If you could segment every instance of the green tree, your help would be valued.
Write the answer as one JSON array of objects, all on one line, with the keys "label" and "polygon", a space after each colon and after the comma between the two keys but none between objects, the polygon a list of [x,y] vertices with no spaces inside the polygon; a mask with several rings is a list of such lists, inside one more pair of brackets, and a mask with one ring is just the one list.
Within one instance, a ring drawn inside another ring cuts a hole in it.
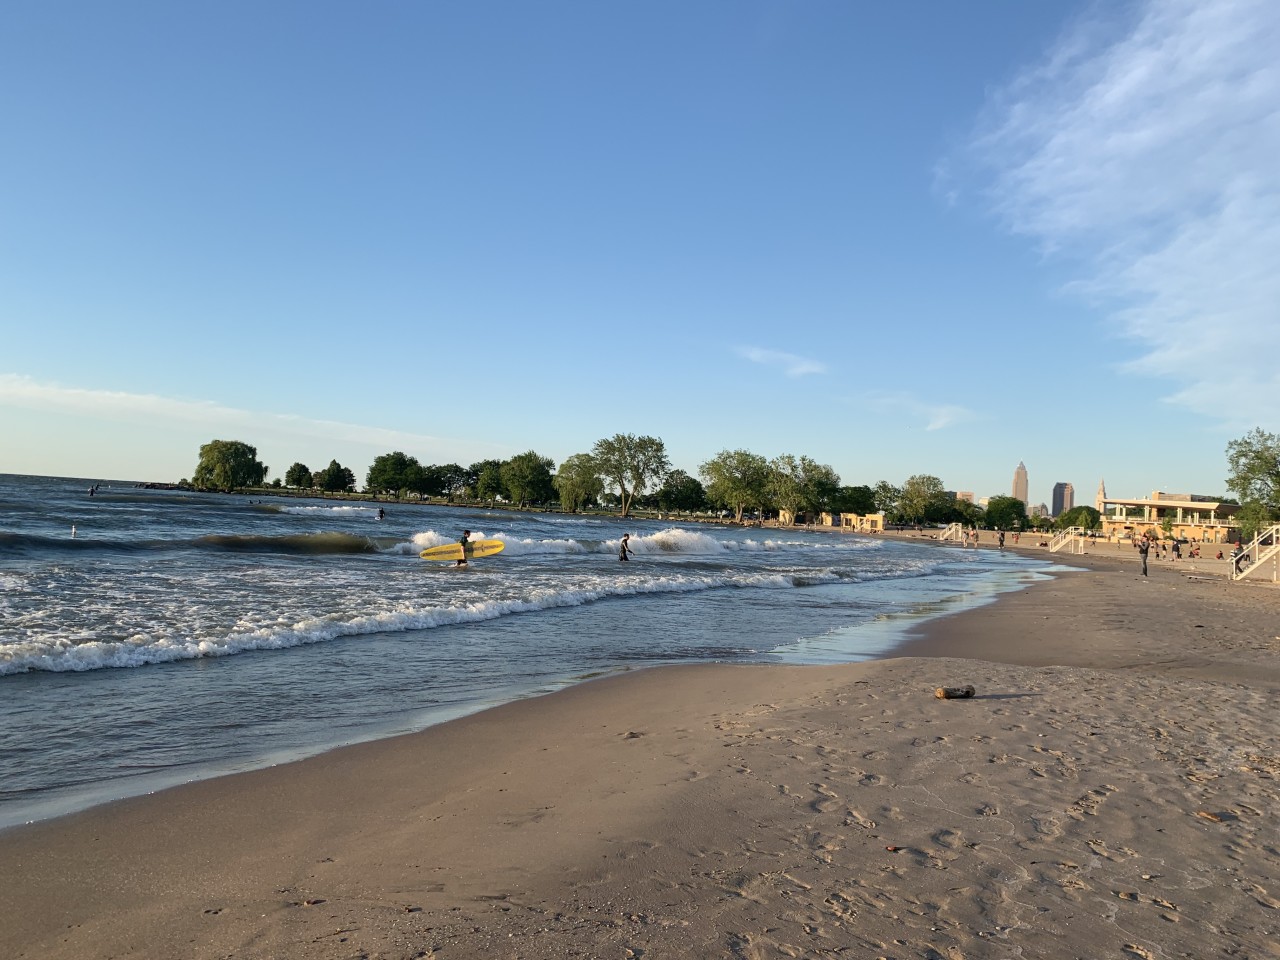
[{"label": "green tree", "polygon": [[512,501],[520,508],[530,503],[543,502],[554,498],[555,490],[552,481],[552,472],[555,467],[554,460],[541,456],[531,450],[505,461],[500,469],[501,479]]},{"label": "green tree", "polygon": [[397,450],[391,453],[377,456],[367,472],[365,487],[366,492],[398,491],[410,488],[414,480],[420,477],[421,466],[417,459]]},{"label": "green tree", "polygon": [[834,498],[839,489],[839,478],[832,468],[817,463],[809,457],[784,454],[770,461],[766,491],[769,503],[773,508],[789,513],[796,520],[802,512],[815,514],[826,509]]},{"label": "green tree", "polygon": [[766,490],[769,474],[769,463],[764,457],[742,449],[731,451],[725,450],[699,466],[699,474],[706,485],[706,495],[711,502],[733,510],[735,521],[741,523],[744,509],[764,506],[767,498]]},{"label": "green tree", "polygon": [[1252,500],[1242,505],[1234,517],[1234,521],[1240,526],[1242,537],[1246,540],[1251,540],[1261,530],[1276,522],[1278,518],[1259,501]]},{"label": "green tree", "polygon": [[1073,527],[1079,527],[1087,531],[1098,527],[1102,515],[1093,507],[1082,505],[1063,512],[1054,521],[1054,529],[1063,530]]},{"label": "green tree", "polygon": [[603,491],[603,484],[595,461],[589,454],[581,453],[568,457],[560,466],[553,483],[559,495],[562,510],[574,513],[597,501]]},{"label": "green tree", "polygon": [[296,462],[286,471],[284,482],[286,486],[294,488],[310,488],[313,484],[311,470],[300,462]]},{"label": "green tree", "polygon": [[920,523],[931,519],[934,514],[948,509],[950,505],[947,501],[953,499],[947,497],[941,479],[930,475],[913,475],[903,485],[898,500],[898,509],[903,518],[914,523]]},{"label": "green tree", "polygon": [[1257,504],[1245,515],[1259,527],[1280,520],[1280,435],[1268,433],[1256,427],[1249,435],[1227,443],[1227,456],[1230,475],[1227,481],[1228,489],[1239,496],[1243,508]]},{"label": "green tree", "polygon": [[1025,529],[1030,526],[1026,512],[1026,505],[1021,499],[1010,496],[995,496],[990,499],[986,508],[986,523],[989,528],[1005,530],[1018,529]]},{"label": "green tree", "polygon": [[874,492],[869,486],[842,486],[833,499],[832,508],[835,512],[862,515],[875,513],[877,509]]},{"label": "green tree", "polygon": [[462,495],[469,489],[474,489],[478,475],[471,470],[456,463],[450,463],[438,467],[438,477],[443,486],[444,493],[451,499]]},{"label": "green tree", "polygon": [[200,447],[198,464],[192,478],[193,485],[198,489],[230,491],[237,488],[262,486],[269,470],[257,459],[256,448],[240,441],[214,440]]},{"label": "green tree", "polygon": [[490,501],[491,506],[498,497],[508,495],[503,482],[501,472],[502,462],[495,460],[486,460],[472,465],[471,470],[476,478],[474,486],[475,495],[478,499]]},{"label": "green tree", "polygon": [[672,470],[667,476],[656,494],[657,503],[660,509],[667,510],[690,511],[701,509],[706,505],[707,499],[706,493],[701,483],[681,470]]},{"label": "green tree", "polygon": [[874,488],[875,506],[877,511],[882,511],[888,516],[896,516],[898,511],[898,503],[903,490],[883,480],[877,483]]},{"label": "green tree", "polygon": [[655,437],[617,434],[612,437],[597,441],[591,453],[603,477],[618,487],[621,517],[629,516],[632,503],[635,497],[643,494],[650,483],[660,482],[671,468],[663,441]]},{"label": "green tree", "polygon": [[344,492],[352,490],[356,484],[356,477],[350,469],[342,466],[335,458],[319,475],[314,477],[320,489],[329,492]]},{"label": "green tree", "polygon": [[820,464],[803,455],[799,460],[801,488],[804,508],[815,515],[832,510],[840,491],[840,477],[830,465]]},{"label": "green tree", "polygon": [[967,500],[956,500],[951,506],[952,514],[945,522],[960,522],[972,527],[985,526],[985,509],[979,505]]},{"label": "green tree", "polygon": [[441,497],[448,493],[448,478],[446,468],[435,464],[423,466],[420,474],[417,478],[419,495]]},{"label": "green tree", "polygon": [[766,492],[767,505],[781,514],[785,513],[790,514],[794,523],[803,507],[804,496],[802,486],[800,465],[793,455],[785,454],[774,458],[769,463],[769,470],[765,488]]}]

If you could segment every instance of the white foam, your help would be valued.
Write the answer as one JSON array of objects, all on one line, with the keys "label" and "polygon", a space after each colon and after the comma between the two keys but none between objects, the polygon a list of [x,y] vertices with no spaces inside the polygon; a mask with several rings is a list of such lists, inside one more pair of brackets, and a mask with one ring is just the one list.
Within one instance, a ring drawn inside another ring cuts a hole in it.
[{"label": "white foam", "polygon": [[285,505],[278,508],[279,513],[310,516],[321,514],[350,515],[363,514],[376,515],[377,508],[373,507],[352,505],[328,506],[309,506]]},{"label": "white foam", "polygon": [[0,676],[30,671],[75,672],[106,668],[124,668],[198,658],[224,656],[252,650],[282,649],[372,633],[399,632],[490,620],[513,614],[583,605],[611,597],[669,593],[687,593],[727,587],[789,588],[841,579],[832,572],[808,571],[800,575],[771,572],[689,576],[678,574],[656,577],[619,578],[608,576],[587,579],[575,587],[533,586],[524,595],[497,599],[477,599],[412,608],[401,600],[396,608],[360,615],[338,612],[293,621],[282,615],[267,623],[242,623],[220,636],[197,637],[169,628],[143,626],[126,639],[82,641],[73,636],[49,637],[0,644]]}]

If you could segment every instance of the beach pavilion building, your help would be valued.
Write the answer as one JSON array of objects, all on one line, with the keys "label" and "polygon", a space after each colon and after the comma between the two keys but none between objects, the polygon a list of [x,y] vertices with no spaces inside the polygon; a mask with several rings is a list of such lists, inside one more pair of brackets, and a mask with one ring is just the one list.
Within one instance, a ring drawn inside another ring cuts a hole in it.
[{"label": "beach pavilion building", "polygon": [[1145,499],[1119,499],[1107,497],[1101,484],[1095,506],[1100,511],[1102,534],[1109,540],[1122,540],[1140,537],[1147,533],[1158,538],[1169,536],[1194,542],[1215,543],[1233,542],[1239,540],[1240,530],[1234,519],[1240,505],[1222,502],[1218,497],[1190,494],[1172,494],[1156,491]]}]

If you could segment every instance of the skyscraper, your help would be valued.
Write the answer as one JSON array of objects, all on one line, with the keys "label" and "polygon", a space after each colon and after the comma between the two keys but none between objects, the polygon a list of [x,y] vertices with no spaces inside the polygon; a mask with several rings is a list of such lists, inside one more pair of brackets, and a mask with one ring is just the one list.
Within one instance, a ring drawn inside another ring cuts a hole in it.
[{"label": "skyscraper", "polygon": [[1014,473],[1012,488],[1012,496],[1020,500],[1026,505],[1028,502],[1028,474],[1024,463],[1020,461]]},{"label": "skyscraper", "polygon": [[1060,482],[1054,485],[1052,497],[1052,511],[1051,516],[1056,517],[1074,507],[1074,489],[1072,483]]}]

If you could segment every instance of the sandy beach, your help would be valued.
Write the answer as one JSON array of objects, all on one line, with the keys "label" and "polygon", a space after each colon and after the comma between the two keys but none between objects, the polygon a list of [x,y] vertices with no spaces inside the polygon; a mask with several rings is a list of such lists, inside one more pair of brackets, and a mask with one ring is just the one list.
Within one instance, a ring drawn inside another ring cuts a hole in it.
[{"label": "sandy beach", "polygon": [[[1280,591],[1271,585],[1229,584],[1206,567],[1158,562],[1144,581],[1131,557],[1118,551],[1059,559],[1083,568],[917,629],[897,659],[837,667],[695,666],[638,671],[513,704],[412,735],[346,748],[300,762],[199,783],[0,833],[0,954],[12,958],[85,958],[822,957],[1280,957],[1280,748],[1274,707],[1280,690]],[[973,684],[973,699],[939,700],[935,687]]]}]

